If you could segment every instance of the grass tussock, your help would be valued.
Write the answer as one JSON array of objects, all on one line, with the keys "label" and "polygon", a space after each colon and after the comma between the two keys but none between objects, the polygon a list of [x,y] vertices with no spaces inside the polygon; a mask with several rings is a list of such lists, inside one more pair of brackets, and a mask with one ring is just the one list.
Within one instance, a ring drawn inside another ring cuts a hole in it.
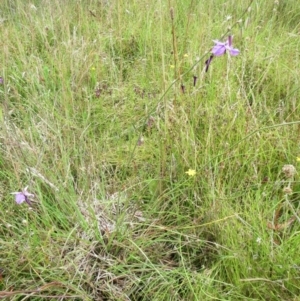
[{"label": "grass tussock", "polygon": [[[170,1],[61,1],[37,0],[29,2],[19,0],[0,2],[1,75],[0,88],[0,196],[0,298],[8,300],[97,300],[101,301],[200,300],[299,300],[299,183],[300,153],[299,144],[300,116],[299,103],[299,8],[286,1]],[[215,39],[225,40],[228,35],[234,35],[233,45],[240,50],[239,56],[224,55],[213,59],[206,73],[205,66]],[[23,198],[23,204],[16,204],[13,198]],[[21,191],[27,186],[32,196]]]}]

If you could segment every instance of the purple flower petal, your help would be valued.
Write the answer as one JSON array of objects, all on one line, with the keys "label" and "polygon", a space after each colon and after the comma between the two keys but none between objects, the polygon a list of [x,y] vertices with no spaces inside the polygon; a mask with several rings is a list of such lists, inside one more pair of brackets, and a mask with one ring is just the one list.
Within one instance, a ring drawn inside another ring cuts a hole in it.
[{"label": "purple flower petal", "polygon": [[232,48],[230,50],[230,54],[233,56],[237,56],[240,52],[238,49]]},{"label": "purple flower petal", "polygon": [[28,186],[24,188],[23,191],[19,192],[12,192],[11,194],[15,195],[15,200],[17,204],[23,204],[21,203],[25,202],[30,206],[31,206],[30,197],[34,197],[35,196],[27,191],[28,187]]},{"label": "purple flower petal", "polygon": [[215,45],[212,50],[212,54],[216,56],[221,56],[225,54],[226,52],[226,48],[225,43],[219,43]]},{"label": "purple flower petal", "polygon": [[15,200],[17,204],[22,204],[25,200],[26,202],[26,198],[25,195],[21,192],[16,194],[15,195]]}]

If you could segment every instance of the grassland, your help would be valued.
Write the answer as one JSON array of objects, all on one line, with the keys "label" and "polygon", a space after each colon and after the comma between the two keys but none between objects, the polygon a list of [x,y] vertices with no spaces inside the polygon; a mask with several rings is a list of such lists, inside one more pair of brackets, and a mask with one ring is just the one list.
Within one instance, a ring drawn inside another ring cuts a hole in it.
[{"label": "grassland", "polygon": [[[282,1],[260,0],[245,1],[225,0],[194,1],[106,0],[43,0],[21,1],[2,0],[0,4],[1,77],[0,86],[0,196],[0,298],[7,300],[161,301],[226,300],[300,300],[300,224],[300,185],[298,173],[300,166],[300,55],[300,7],[297,0]],[[225,41],[229,34],[234,35],[233,44],[241,53],[235,57],[227,55],[214,58],[207,73],[204,66],[216,39]],[[30,198],[31,204],[16,204],[12,193],[26,188],[35,196]]]}]

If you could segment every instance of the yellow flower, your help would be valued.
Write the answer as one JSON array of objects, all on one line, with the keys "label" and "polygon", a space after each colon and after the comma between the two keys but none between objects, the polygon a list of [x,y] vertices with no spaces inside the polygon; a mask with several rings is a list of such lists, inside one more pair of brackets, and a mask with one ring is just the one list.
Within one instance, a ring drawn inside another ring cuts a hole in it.
[{"label": "yellow flower", "polygon": [[186,58],[189,56],[186,52],[184,55],[185,59]]},{"label": "yellow flower", "polygon": [[196,171],[193,169],[189,169],[189,170],[185,172],[187,174],[192,177],[196,175]]},{"label": "yellow flower", "polygon": [[170,67],[172,69],[176,68],[175,67],[175,66],[171,64]]},{"label": "yellow flower", "polygon": [[296,159],[297,162],[300,162],[300,157],[299,155]]}]

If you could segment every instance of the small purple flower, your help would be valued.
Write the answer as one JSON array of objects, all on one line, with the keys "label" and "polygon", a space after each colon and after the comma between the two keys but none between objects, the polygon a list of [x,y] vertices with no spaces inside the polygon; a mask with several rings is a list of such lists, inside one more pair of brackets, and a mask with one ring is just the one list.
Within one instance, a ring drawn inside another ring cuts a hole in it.
[{"label": "small purple flower", "polygon": [[24,188],[23,191],[19,192],[14,192],[10,194],[16,195],[15,196],[15,200],[17,204],[21,204],[25,201],[27,204],[31,206],[31,203],[29,197],[33,197],[35,196],[27,191],[28,187],[28,186]]},{"label": "small purple flower", "polygon": [[3,76],[2,78],[0,75],[0,84],[2,85],[4,82]]},{"label": "small purple flower", "polygon": [[232,42],[233,36],[229,35],[227,41],[225,42],[224,43],[217,40],[213,40],[215,44],[213,48],[212,49],[210,58],[205,62],[206,66],[206,67],[205,71],[207,72],[211,62],[214,56],[221,56],[225,54],[227,50],[229,52],[231,56],[236,56],[241,52],[237,49],[232,47]]},{"label": "small purple flower", "polygon": [[212,54],[216,56],[221,56],[225,54],[227,50],[229,51],[230,55],[235,56],[236,56],[241,52],[237,49],[232,47],[232,38],[234,38],[230,35],[225,43],[223,43],[217,40],[214,40],[215,45],[212,50]]}]

